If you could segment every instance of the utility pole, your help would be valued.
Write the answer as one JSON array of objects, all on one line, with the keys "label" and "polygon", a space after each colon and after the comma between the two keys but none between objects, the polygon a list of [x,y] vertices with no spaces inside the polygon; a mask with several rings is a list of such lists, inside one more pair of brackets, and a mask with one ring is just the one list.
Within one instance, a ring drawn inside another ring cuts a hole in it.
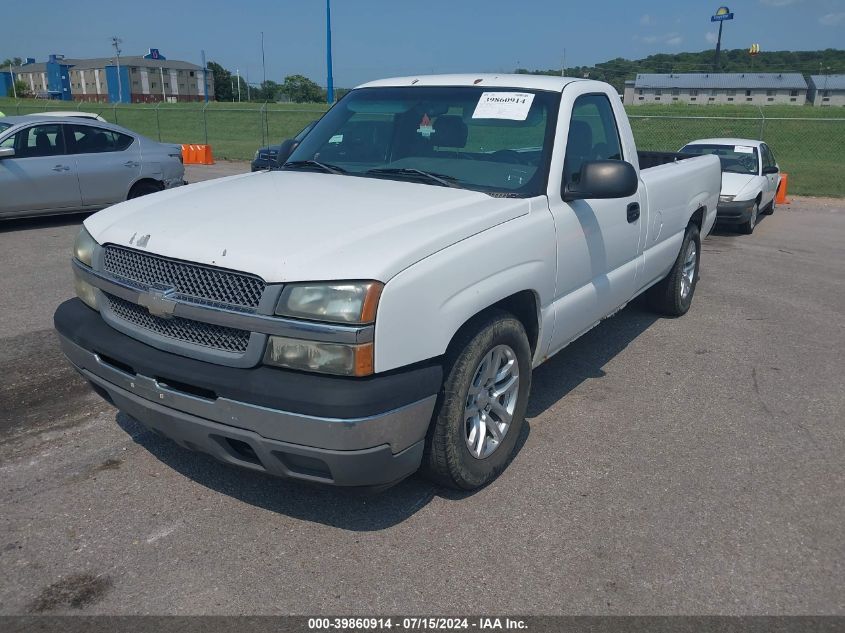
[{"label": "utility pole", "polygon": [[167,100],[166,95],[164,79],[163,66],[160,66],[160,74],[162,86],[162,100],[163,102]]},{"label": "utility pole", "polygon": [[13,90],[13,95],[14,99],[17,99],[15,80],[15,78],[11,62],[10,61],[9,68]]},{"label": "utility pole", "polygon": [[[265,91],[267,87],[266,70],[265,54],[264,39],[264,33],[262,30],[261,35],[261,40],[262,62],[262,69],[263,77],[262,86],[262,91]],[[265,93],[265,101],[267,100],[267,96]]]},{"label": "utility pole", "polygon": [[723,6],[718,8],[715,14],[711,18],[711,22],[719,22],[719,28],[716,46],[714,64],[714,72],[718,72],[720,68],[720,59],[721,41],[723,25],[724,21],[734,19],[734,14],[730,12],[729,7]]},{"label": "utility pole", "polygon": [[332,49],[331,26],[330,0],[326,0],[326,21],[327,55],[327,103],[331,105],[334,101],[334,92],[332,66]]},{"label": "utility pole", "polygon": [[236,69],[237,81],[237,87],[238,101],[240,104],[241,100],[241,82],[239,73],[239,69]]},{"label": "utility pole", "polygon": [[208,101],[207,73],[207,65],[205,51],[201,50],[202,69],[203,83],[203,91],[204,99],[207,104]]},{"label": "utility pole", "polygon": [[120,55],[122,51],[120,47],[122,40],[116,36],[112,36],[112,45],[115,50],[116,54],[116,64],[118,84],[118,102],[122,103],[122,82],[120,70]]}]

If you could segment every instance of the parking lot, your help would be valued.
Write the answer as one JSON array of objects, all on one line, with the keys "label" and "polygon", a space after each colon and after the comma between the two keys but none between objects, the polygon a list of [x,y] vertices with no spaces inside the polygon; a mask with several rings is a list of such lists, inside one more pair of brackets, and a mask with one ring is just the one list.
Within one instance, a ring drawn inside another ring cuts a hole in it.
[{"label": "parking lot", "polygon": [[[83,216],[0,223],[0,318],[3,322],[0,366],[0,613],[229,614],[517,613],[522,614],[833,614],[845,610],[845,426],[845,360],[845,200],[799,198],[762,220],[752,236],[719,231],[704,241],[700,282],[691,313],[677,320],[657,318],[636,302],[596,328],[537,370],[528,412],[529,424],[513,463],[498,480],[474,494],[460,495],[413,477],[381,495],[367,496],[291,483],[223,465],[152,434],[96,396],[64,360],[51,328],[54,307],[73,294],[70,248]],[[249,168],[246,164],[188,168],[189,182]]]}]

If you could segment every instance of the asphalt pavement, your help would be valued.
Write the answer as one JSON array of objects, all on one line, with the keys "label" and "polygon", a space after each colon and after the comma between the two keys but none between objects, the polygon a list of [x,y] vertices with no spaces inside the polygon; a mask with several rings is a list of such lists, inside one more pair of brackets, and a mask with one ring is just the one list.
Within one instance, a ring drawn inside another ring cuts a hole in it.
[{"label": "asphalt pavement", "polygon": [[[704,241],[700,281],[691,312],[681,319],[657,318],[637,302],[600,325],[537,370],[524,433],[516,459],[498,480],[474,494],[457,494],[414,477],[375,497],[284,481],[223,465],[154,435],[98,398],[63,360],[50,324],[55,306],[73,294],[69,256],[82,216],[0,223],[0,514],[0,614],[458,614],[845,614],[845,354],[845,201],[801,198],[763,218],[752,237],[721,231]],[[190,169],[188,180],[245,169],[237,164]]]}]

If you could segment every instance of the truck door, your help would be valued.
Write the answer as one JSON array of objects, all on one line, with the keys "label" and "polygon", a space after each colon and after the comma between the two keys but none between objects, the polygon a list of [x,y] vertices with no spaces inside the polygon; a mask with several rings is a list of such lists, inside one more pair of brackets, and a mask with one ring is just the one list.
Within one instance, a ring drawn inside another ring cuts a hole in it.
[{"label": "truck door", "polygon": [[[632,141],[623,144],[613,107],[607,94],[587,93],[574,98],[566,139],[561,190],[550,192],[549,200],[558,238],[555,322],[551,351],[556,351],[629,300],[635,291],[642,223],[639,192],[629,198],[613,199],[592,199],[564,202],[561,193],[567,182],[577,182],[582,165],[587,161],[600,159],[625,160],[630,152],[635,152]],[[566,97],[560,112],[566,113]],[[630,138],[630,131],[626,128],[626,136]]]}]

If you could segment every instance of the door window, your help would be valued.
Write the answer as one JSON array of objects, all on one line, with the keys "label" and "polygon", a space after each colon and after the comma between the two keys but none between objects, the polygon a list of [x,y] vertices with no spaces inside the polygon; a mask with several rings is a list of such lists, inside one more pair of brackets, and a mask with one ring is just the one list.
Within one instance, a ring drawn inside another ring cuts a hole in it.
[{"label": "door window", "polygon": [[776,162],[772,153],[769,147],[765,144],[761,146],[763,163],[763,167],[776,167]]},{"label": "door window", "polygon": [[564,183],[577,183],[580,177],[581,168],[584,162],[596,160],[623,160],[620,138],[611,104],[605,95],[584,95],[576,99],[573,108],[564,163]]},{"label": "door window", "polygon": [[40,157],[65,154],[65,148],[64,141],[59,124],[49,124],[29,127],[4,140],[0,146],[15,148],[15,158]]},{"label": "door window", "polygon": [[70,152],[76,154],[109,152],[122,151],[128,148],[135,139],[131,136],[107,129],[85,125],[65,125],[66,129]]}]

